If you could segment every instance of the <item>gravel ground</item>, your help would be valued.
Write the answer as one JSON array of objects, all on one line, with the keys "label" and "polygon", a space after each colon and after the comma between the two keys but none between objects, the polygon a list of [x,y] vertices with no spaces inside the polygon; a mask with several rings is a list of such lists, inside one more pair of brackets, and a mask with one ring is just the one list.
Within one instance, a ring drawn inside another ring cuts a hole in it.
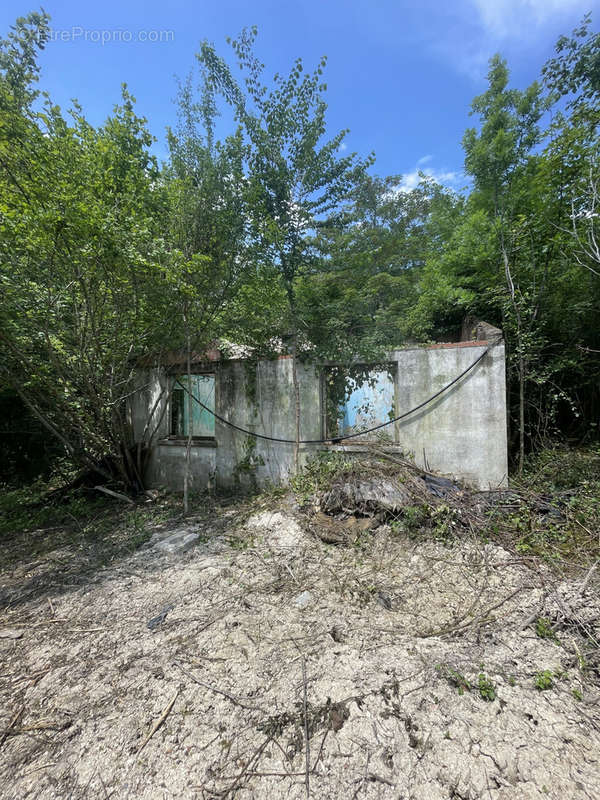
[{"label": "gravel ground", "polygon": [[[185,523],[201,536],[193,548],[175,558],[160,555],[154,544],[172,530],[164,529],[138,551],[65,586],[49,580],[53,565],[78,558],[66,547],[1,575],[0,658],[0,794],[8,800],[31,798],[302,798],[487,799],[599,798],[600,717],[597,669],[586,653],[599,636],[600,602],[594,580],[556,578],[546,567],[474,538],[447,543],[408,537],[385,526],[359,533],[354,545],[325,545],[288,499],[255,510],[242,524],[230,509],[214,525],[205,518]],[[540,616],[554,626],[555,636],[538,624]]]}]

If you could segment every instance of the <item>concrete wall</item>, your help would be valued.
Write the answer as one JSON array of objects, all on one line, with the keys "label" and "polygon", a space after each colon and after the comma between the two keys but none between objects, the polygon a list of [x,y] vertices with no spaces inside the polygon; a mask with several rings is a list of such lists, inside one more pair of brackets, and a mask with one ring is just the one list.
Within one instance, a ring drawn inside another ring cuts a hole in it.
[{"label": "concrete wall", "polygon": [[[504,345],[500,343],[493,346],[481,362],[454,386],[420,411],[384,430],[386,439],[393,439],[392,447],[412,455],[416,463],[447,475],[462,479],[480,489],[507,485],[507,463]],[[216,373],[215,408],[217,414],[243,428],[277,438],[295,439],[295,417],[291,357],[283,357],[254,364],[242,361],[219,362],[212,367]],[[195,443],[192,448],[192,489],[199,490],[215,485],[224,489],[246,489],[285,482],[293,468],[294,445],[252,438],[216,420],[215,441]],[[459,344],[397,350],[390,355],[396,367],[396,416],[415,407],[451,381],[485,351],[486,343],[469,342]],[[156,405],[152,421],[159,431],[150,454],[147,477],[148,485],[182,490],[186,444],[168,439],[167,379],[163,372],[149,371],[139,378],[143,387],[132,406],[135,431],[138,436],[143,432],[149,409]],[[298,364],[301,401],[300,439],[321,439],[324,435],[323,390],[320,372],[315,366]],[[353,441],[348,446],[301,445],[301,463],[318,450],[330,448],[358,453],[365,445]]]},{"label": "concrete wall", "polygon": [[[447,475],[457,477],[476,487],[487,489],[506,485],[508,474],[506,418],[505,357],[504,343],[493,345],[482,361],[453,387],[423,409],[396,423],[396,441],[403,450],[412,454],[416,463]],[[487,344],[467,342],[449,346],[396,350],[393,357],[397,360],[396,416],[418,405],[449,383],[485,351]]]},{"label": "concrete wall", "polygon": [[[295,407],[292,376],[292,358],[284,357],[276,360],[267,360],[254,365],[248,362],[229,362],[222,366],[218,382],[217,414],[241,427],[273,437],[291,440],[295,439]],[[217,486],[225,488],[264,486],[269,483],[278,484],[286,481],[293,467],[294,445],[260,439],[254,439],[236,431],[217,420],[216,437],[218,444],[216,460]],[[321,439],[320,395],[320,379],[316,367],[299,363],[297,369],[300,392],[300,439]],[[309,448],[302,447],[301,459],[305,459]]]}]

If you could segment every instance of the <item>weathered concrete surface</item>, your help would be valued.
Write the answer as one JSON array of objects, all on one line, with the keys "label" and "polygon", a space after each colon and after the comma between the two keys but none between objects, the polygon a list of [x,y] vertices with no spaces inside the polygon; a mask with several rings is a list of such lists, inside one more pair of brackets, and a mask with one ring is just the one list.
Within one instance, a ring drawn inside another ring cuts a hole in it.
[{"label": "weathered concrete surface", "polygon": [[[417,464],[484,489],[507,485],[507,459],[505,365],[504,344],[500,342],[493,345],[480,363],[449,390],[417,412],[384,430],[391,441],[385,443],[413,457]],[[295,435],[295,415],[291,357],[281,357],[256,364],[240,361],[221,362],[213,366],[216,374],[215,409],[218,415],[242,428],[275,438],[293,440]],[[214,441],[192,444],[192,490],[201,490],[215,486],[228,489],[247,489],[286,482],[293,468],[294,444],[249,437],[217,420]],[[394,350],[390,357],[396,372],[395,415],[400,415],[419,405],[448,384],[486,351],[487,343],[470,342],[457,344]],[[164,407],[167,401],[166,376],[155,371],[146,371],[140,379],[143,387],[131,409],[137,437],[143,434],[149,409],[154,408],[151,425],[159,427],[150,455],[147,474],[148,486],[165,486],[181,492],[185,467],[186,442],[169,439],[169,409]],[[298,364],[301,415],[300,436],[304,441],[325,438],[323,376],[315,365]],[[324,445],[301,445],[300,458],[302,464]],[[365,449],[351,439],[346,446],[326,446],[351,452]]]},{"label": "weathered concrete surface", "polygon": [[[219,415],[243,428],[276,438],[293,439],[295,435],[295,411],[292,375],[292,358],[281,357],[275,360],[261,361],[256,366],[239,362],[229,362],[221,369],[217,403]],[[279,484],[287,480],[293,465],[294,445],[262,439],[253,440],[217,420],[216,438],[218,442],[216,460],[216,472],[217,486],[224,488],[263,486],[269,483]],[[320,377],[315,367],[298,363],[297,370],[300,392],[300,439],[318,439],[322,437],[321,422]],[[313,450],[302,448],[302,458]]]},{"label": "weathered concrete surface", "polygon": [[[486,489],[507,485],[508,466],[507,459],[505,362],[504,343],[499,343],[491,347],[482,361],[453,387],[420,411],[396,423],[396,442],[407,452],[412,454],[416,463],[431,470],[459,478],[476,487]],[[445,386],[470,365],[485,351],[487,344],[462,343],[452,346],[399,350],[394,353],[397,363],[396,416],[417,406]]]},{"label": "weathered concrete surface", "polygon": [[[152,450],[147,470],[146,480],[149,486],[165,486],[176,491],[182,491],[186,464],[186,445],[160,440]],[[213,482],[216,468],[216,446],[201,446],[194,444],[191,448],[191,454],[190,487],[191,491],[200,491],[209,488]]]}]

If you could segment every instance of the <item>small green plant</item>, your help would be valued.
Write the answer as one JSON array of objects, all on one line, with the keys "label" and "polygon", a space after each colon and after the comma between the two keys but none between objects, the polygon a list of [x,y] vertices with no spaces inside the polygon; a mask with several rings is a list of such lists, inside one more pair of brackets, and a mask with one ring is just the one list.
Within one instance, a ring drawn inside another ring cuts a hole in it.
[{"label": "small green plant", "polygon": [[330,488],[336,477],[351,471],[354,466],[345,454],[337,453],[319,452],[316,456],[309,460],[304,468],[291,478],[290,486],[302,502],[309,502],[316,492]]},{"label": "small green plant", "polygon": [[478,688],[480,696],[484,701],[491,702],[496,699],[496,688],[493,682],[484,673],[480,673],[478,677]]},{"label": "small green plant", "polygon": [[409,535],[413,535],[419,532],[427,523],[429,515],[427,505],[416,505],[414,506],[408,506],[403,509],[402,516],[402,520],[398,522],[398,528],[403,528]]},{"label": "small green plant", "polygon": [[539,617],[536,622],[535,630],[538,637],[544,639],[550,639],[558,643],[558,638],[555,633],[550,623],[547,619],[543,617]]},{"label": "small green plant", "polygon": [[431,510],[430,515],[433,536],[437,539],[444,540],[454,538],[460,518],[458,509],[443,504]]},{"label": "small green plant", "polygon": [[539,691],[543,691],[551,689],[554,686],[553,673],[551,670],[544,670],[536,673],[534,678],[534,682],[535,688]]},{"label": "small green plant", "polygon": [[582,701],[583,699],[583,694],[581,690],[576,688],[572,688],[572,694],[574,698],[578,701]]},{"label": "small green plant", "polygon": [[516,679],[514,675],[510,675],[507,680],[509,685],[512,687],[516,686]]},{"label": "small green plant", "polygon": [[585,658],[582,654],[577,646],[575,644],[575,648],[577,657],[577,665],[580,672],[586,672],[588,668],[588,664]]},{"label": "small green plant", "polygon": [[254,545],[254,538],[251,536],[243,536],[234,534],[227,537],[227,542],[232,549],[239,551],[244,551],[248,549]]},{"label": "small green plant", "polygon": [[446,679],[450,685],[456,687],[459,695],[464,695],[465,691],[471,691],[471,684],[464,675],[452,667],[444,664],[436,666],[436,668],[440,676]]},{"label": "small green plant", "polygon": [[[510,537],[518,554],[540,557],[553,567],[564,560],[591,563],[600,555],[600,541],[589,533],[600,526],[600,505],[597,501],[600,491],[600,451],[597,444],[580,448],[562,447],[551,447],[538,452],[528,458],[525,471],[521,478],[515,479],[514,488],[519,495],[508,511],[496,508],[489,512],[488,533],[492,536]],[[541,638],[554,638],[543,633]]]}]

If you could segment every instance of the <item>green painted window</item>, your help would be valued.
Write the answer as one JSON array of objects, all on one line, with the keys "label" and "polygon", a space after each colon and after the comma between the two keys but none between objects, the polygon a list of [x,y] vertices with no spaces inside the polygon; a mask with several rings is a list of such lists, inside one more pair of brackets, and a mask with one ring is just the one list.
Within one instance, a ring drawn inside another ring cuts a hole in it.
[{"label": "green painted window", "polygon": [[190,411],[188,393],[188,378],[191,378],[191,392],[192,396],[191,411],[191,436],[206,437],[215,437],[215,416],[210,412],[215,410],[215,374],[194,374],[190,376],[183,374],[175,377],[172,391],[171,406],[171,436],[189,436],[190,430]]}]

